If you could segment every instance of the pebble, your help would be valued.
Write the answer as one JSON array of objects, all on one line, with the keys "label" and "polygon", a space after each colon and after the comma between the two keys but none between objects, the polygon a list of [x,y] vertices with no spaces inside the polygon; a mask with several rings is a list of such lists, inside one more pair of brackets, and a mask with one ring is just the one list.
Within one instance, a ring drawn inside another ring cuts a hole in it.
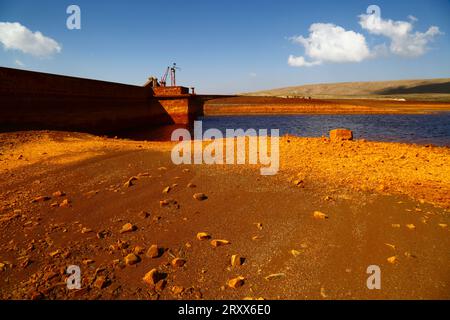
[{"label": "pebble", "polygon": [[182,293],[183,293],[184,289],[184,287],[180,286],[173,286],[171,289],[171,290],[174,295],[178,295]]},{"label": "pebble", "polygon": [[208,199],[208,197],[203,193],[195,193],[193,196],[193,198],[199,201],[202,201]]},{"label": "pebble", "polygon": [[136,226],[130,223],[127,223],[123,225],[120,231],[120,233],[124,233],[131,232],[135,231],[137,228]]},{"label": "pebble", "polygon": [[160,275],[156,268],[155,268],[153,269],[152,269],[144,275],[143,280],[146,283],[154,286],[160,279]]},{"label": "pebble", "polygon": [[132,265],[136,264],[141,261],[140,260],[139,256],[133,253],[129,253],[125,258],[125,264],[128,265]]},{"label": "pebble", "polygon": [[60,197],[65,196],[65,193],[61,191],[57,191],[52,194],[54,197]]},{"label": "pebble", "polygon": [[414,230],[416,228],[414,224],[407,224],[406,227],[411,230]]},{"label": "pebble", "polygon": [[169,186],[165,187],[162,191],[163,194],[166,194],[170,192],[171,188],[172,187]]},{"label": "pebble", "polygon": [[237,267],[242,265],[242,260],[243,260],[239,255],[235,254],[231,256],[231,266],[233,267]]},{"label": "pebble", "polygon": [[210,242],[213,247],[217,247],[230,244],[231,243],[227,240],[223,240],[215,239]]},{"label": "pebble", "polygon": [[187,186],[189,188],[195,188],[196,186],[196,185],[192,183],[188,183]]},{"label": "pebble", "polygon": [[176,268],[181,267],[183,267],[186,262],[186,260],[181,258],[176,258],[171,261],[171,265]]},{"label": "pebble", "polygon": [[198,235],[196,236],[198,240],[207,240],[211,238],[211,235],[208,233],[204,232],[200,232],[196,234]]},{"label": "pebble", "polygon": [[160,252],[161,252],[160,248],[155,244],[153,244],[147,251],[146,256],[150,258],[156,258],[160,256]]},{"label": "pebble", "polygon": [[387,257],[387,261],[392,264],[394,264],[398,261],[397,256],[392,256],[388,258]]},{"label": "pebble", "polygon": [[68,199],[64,199],[59,205],[59,207],[70,207],[70,201]]},{"label": "pebble", "polygon": [[123,185],[125,186],[123,187],[130,187],[134,185],[134,181],[138,180],[138,178],[133,176],[134,177],[129,178]]},{"label": "pebble", "polygon": [[328,219],[328,215],[322,212],[318,211],[314,211],[313,216],[314,218],[319,219]]},{"label": "pebble", "polygon": [[238,288],[244,285],[244,282],[245,278],[241,276],[238,276],[238,277],[228,280],[227,285],[230,287],[234,289]]}]

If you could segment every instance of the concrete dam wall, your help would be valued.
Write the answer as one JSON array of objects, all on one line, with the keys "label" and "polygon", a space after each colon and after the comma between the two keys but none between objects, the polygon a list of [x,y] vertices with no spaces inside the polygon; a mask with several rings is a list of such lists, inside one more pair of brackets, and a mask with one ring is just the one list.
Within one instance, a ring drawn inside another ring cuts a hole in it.
[{"label": "concrete dam wall", "polygon": [[137,86],[65,76],[0,67],[0,131],[40,129],[70,130],[97,133],[108,133],[131,128],[189,123],[194,117],[202,113],[203,99],[194,95],[186,94],[177,95],[169,90],[169,94],[164,94],[163,88],[157,96],[150,86]]}]

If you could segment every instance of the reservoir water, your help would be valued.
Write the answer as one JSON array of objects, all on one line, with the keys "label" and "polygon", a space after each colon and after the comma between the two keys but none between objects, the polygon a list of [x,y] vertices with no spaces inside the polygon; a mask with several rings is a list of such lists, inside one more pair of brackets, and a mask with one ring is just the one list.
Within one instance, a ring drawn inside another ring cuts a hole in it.
[{"label": "reservoir water", "polygon": [[313,137],[328,136],[329,131],[336,128],[347,128],[353,131],[355,138],[378,141],[401,142],[424,144],[433,144],[443,146],[450,146],[450,113],[441,113],[437,114],[415,115],[272,115],[250,116],[213,116],[201,117],[203,127],[203,131],[214,127],[225,133],[225,129],[234,129],[241,128],[245,130],[250,128],[257,129],[280,129],[280,135],[288,134],[303,137]]}]

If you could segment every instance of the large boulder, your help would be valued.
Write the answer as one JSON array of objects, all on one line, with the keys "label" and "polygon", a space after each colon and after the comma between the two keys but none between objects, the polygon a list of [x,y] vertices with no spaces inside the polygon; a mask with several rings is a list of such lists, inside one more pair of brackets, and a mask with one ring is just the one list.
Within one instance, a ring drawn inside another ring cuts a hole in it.
[{"label": "large boulder", "polygon": [[353,135],[352,131],[348,129],[339,128],[330,131],[330,140],[333,141],[352,140],[353,140]]}]

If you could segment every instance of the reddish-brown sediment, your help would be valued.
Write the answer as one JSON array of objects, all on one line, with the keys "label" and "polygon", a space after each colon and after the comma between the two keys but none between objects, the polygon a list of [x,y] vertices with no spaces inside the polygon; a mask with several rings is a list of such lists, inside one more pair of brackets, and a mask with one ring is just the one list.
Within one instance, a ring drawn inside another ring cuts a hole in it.
[{"label": "reddish-brown sediment", "polygon": [[[283,137],[280,142],[280,172],[274,176],[260,176],[258,166],[226,165],[174,165],[170,159],[171,142],[140,142],[103,138],[82,134],[54,132],[1,133],[0,168],[0,254],[1,298],[48,299],[240,299],[244,298],[287,299],[345,299],[426,298],[449,299],[449,236],[450,152],[448,148],[359,141],[331,142],[326,139]],[[64,269],[73,264],[81,266],[82,290],[67,290]],[[382,290],[369,290],[366,285],[368,265],[377,265],[381,267]],[[160,254],[154,257],[145,254],[154,243],[160,248]],[[231,265],[232,254],[242,257],[242,265]],[[229,286],[230,280],[245,278],[235,289]],[[206,232],[211,237],[202,241],[196,238],[199,232]],[[315,219],[315,210],[325,214],[327,219]],[[216,248],[211,244],[213,240],[228,240]],[[202,192],[207,198],[200,201],[192,196]],[[123,229],[129,223],[133,228]]]},{"label": "reddish-brown sediment", "polygon": [[291,98],[269,97],[245,96],[225,98],[211,100],[205,103],[204,112],[206,115],[243,114],[419,114],[437,112],[450,111],[450,102],[403,101],[366,99],[311,99]]}]

